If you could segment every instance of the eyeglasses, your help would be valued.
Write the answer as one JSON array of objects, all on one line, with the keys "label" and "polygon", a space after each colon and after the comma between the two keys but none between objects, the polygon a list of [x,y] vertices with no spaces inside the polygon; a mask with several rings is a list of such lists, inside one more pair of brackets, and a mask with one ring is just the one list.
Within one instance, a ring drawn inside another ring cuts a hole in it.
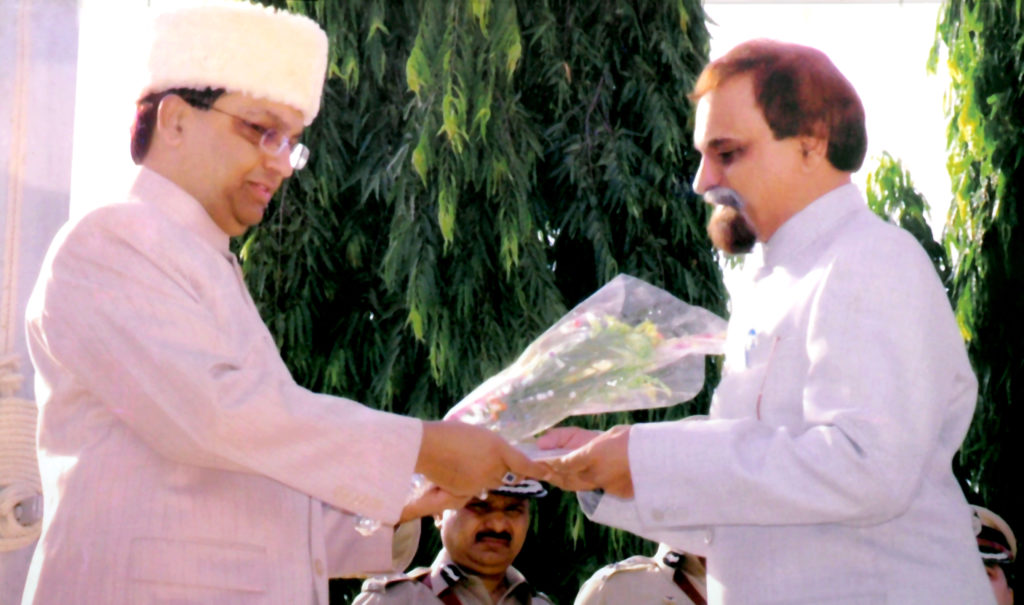
[{"label": "eyeglasses", "polygon": [[244,126],[260,136],[258,147],[265,152],[274,156],[278,156],[287,149],[290,165],[294,171],[301,170],[307,164],[310,153],[309,149],[304,144],[286,136],[277,130],[255,123],[211,105],[206,108],[228,116],[240,121]]}]

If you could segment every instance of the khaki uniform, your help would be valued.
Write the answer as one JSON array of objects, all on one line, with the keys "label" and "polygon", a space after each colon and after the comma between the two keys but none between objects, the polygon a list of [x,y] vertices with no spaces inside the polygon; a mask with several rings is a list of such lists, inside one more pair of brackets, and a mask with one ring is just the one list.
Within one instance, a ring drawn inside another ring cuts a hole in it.
[{"label": "khaki uniform", "polygon": [[552,605],[552,601],[545,595],[534,590],[519,571],[512,567],[507,568],[506,575],[509,588],[499,601],[492,602],[489,593],[478,577],[465,572],[451,560],[447,552],[443,548],[430,568],[416,568],[407,574],[376,577],[366,580],[362,587],[362,592],[353,600],[353,605],[384,605],[391,604],[414,605]]},{"label": "khaki uniform", "polygon": [[[663,544],[654,557],[636,556],[601,568],[582,586],[573,605],[660,605],[664,604],[693,605],[704,605],[706,597],[705,567],[697,557],[673,552]],[[673,580],[677,572],[683,576],[679,581],[692,587],[698,598],[694,600]]]}]

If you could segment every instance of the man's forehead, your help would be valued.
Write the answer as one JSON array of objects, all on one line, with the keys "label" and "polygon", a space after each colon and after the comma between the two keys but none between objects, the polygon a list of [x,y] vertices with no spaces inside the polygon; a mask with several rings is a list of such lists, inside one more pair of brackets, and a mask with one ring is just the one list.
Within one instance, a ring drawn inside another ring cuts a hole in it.
[{"label": "man's forehead", "polygon": [[753,83],[750,76],[737,76],[724,82],[718,87],[703,95],[698,101],[695,114],[694,145],[701,151],[712,151],[750,135],[753,130],[768,128],[753,92]]},{"label": "man's forehead", "polygon": [[474,498],[469,501],[466,506],[483,507],[491,509],[506,509],[520,507],[528,507],[529,503],[529,499],[521,497],[490,493],[486,499]]}]

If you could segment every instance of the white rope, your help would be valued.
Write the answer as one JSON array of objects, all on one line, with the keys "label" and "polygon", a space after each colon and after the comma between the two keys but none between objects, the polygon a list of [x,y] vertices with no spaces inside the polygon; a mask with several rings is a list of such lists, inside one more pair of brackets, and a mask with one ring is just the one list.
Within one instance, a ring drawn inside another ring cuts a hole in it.
[{"label": "white rope", "polygon": [[37,407],[33,401],[12,396],[21,387],[22,377],[18,372],[18,358],[15,354],[0,358],[0,552],[20,549],[34,542],[39,535],[41,528],[41,483],[38,466],[35,438],[37,419]]},{"label": "white rope", "polygon": [[0,283],[0,415],[0,552],[15,550],[29,545],[37,539],[41,526],[41,484],[36,453],[35,438],[37,419],[37,407],[33,401],[15,397],[24,379],[18,372],[19,358],[11,353],[18,333],[22,329],[17,304],[17,277],[19,266],[20,228],[27,140],[28,87],[27,78],[30,67],[30,0],[23,0],[19,4],[17,26],[17,40],[12,100],[11,135],[7,167],[8,179],[3,255],[3,271]]}]

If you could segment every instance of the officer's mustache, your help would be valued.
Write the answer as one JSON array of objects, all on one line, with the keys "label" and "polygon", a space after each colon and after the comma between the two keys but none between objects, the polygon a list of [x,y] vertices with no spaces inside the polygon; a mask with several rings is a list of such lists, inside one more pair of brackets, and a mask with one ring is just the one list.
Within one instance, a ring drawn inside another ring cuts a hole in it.
[{"label": "officer's mustache", "polygon": [[475,536],[476,541],[480,541],[484,539],[497,539],[511,542],[512,537],[510,533],[506,532],[497,532],[486,530],[479,532]]},{"label": "officer's mustache", "polygon": [[743,254],[749,252],[757,241],[757,235],[756,230],[744,211],[745,203],[740,195],[734,190],[723,187],[716,187],[706,192],[704,196],[705,201],[715,207],[707,227],[707,232],[715,247],[729,254]]}]

